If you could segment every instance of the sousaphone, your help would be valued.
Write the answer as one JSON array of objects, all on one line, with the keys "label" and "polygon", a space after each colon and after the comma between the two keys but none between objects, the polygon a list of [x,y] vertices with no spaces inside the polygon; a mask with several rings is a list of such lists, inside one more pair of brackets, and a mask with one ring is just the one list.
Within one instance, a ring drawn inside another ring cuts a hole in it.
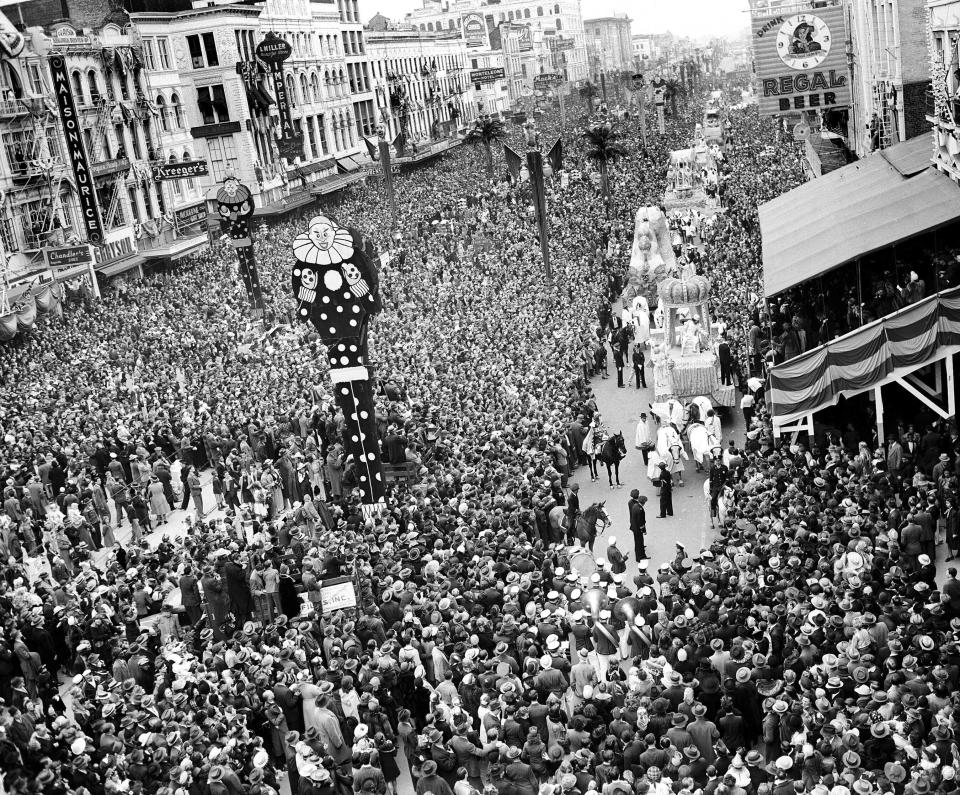
[{"label": "sousaphone", "polygon": [[588,606],[594,621],[599,620],[599,615],[602,609],[606,608],[609,604],[609,599],[604,590],[597,588],[593,588],[585,592],[583,599],[584,603]]},{"label": "sousaphone", "polygon": [[633,623],[634,618],[638,615],[640,607],[640,602],[638,598],[634,596],[627,596],[617,601],[612,610],[614,615],[628,625]]}]

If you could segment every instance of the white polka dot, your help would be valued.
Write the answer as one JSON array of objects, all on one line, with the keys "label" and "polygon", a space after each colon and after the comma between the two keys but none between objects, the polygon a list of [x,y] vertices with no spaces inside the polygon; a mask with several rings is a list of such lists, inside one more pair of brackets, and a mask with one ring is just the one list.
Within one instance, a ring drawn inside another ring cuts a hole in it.
[{"label": "white polka dot", "polygon": [[343,313],[344,310],[342,306],[338,305],[336,308],[336,309],[338,313]]},{"label": "white polka dot", "polygon": [[352,436],[352,441],[354,442],[358,442],[359,440],[357,436],[355,435]]},{"label": "white polka dot", "polygon": [[344,356],[340,358],[340,363],[343,365],[348,365],[350,361],[349,357],[345,356]]},{"label": "white polka dot", "polygon": [[376,475],[375,476],[378,481],[382,481],[382,477],[381,473],[376,473]]},{"label": "white polka dot", "polygon": [[298,276],[301,274],[301,270],[298,268],[297,268],[293,270],[293,274],[296,276]]},{"label": "white polka dot", "polygon": [[341,394],[345,395],[349,395],[351,390],[347,387],[345,387],[341,389]]},{"label": "white polka dot", "polygon": [[375,454],[371,452],[372,453],[368,453],[367,456],[368,460],[372,461],[375,460]]},{"label": "white polka dot", "polygon": [[339,351],[345,351],[346,349],[346,345],[344,344],[339,344],[337,347]]},{"label": "white polka dot", "polygon": [[352,352],[356,352],[357,350],[357,346],[355,345],[350,345],[350,351]]},{"label": "white polka dot", "polygon": [[355,421],[357,421],[358,417],[357,413],[355,412],[351,414],[351,419]]},{"label": "white polka dot", "polygon": [[352,319],[349,322],[350,326],[355,327],[358,325],[356,320]]},{"label": "white polka dot", "polygon": [[327,320],[327,316],[328,317],[326,313],[321,313],[321,320]]},{"label": "white polka dot", "polygon": [[362,419],[366,419],[369,417],[369,413],[365,410],[360,412],[360,416]]},{"label": "white polka dot", "polygon": [[361,475],[360,477],[360,481],[363,482],[367,482],[367,478],[365,475]]},{"label": "white polka dot", "polygon": [[331,356],[330,359],[330,363],[335,365],[337,362],[337,360],[335,356]]},{"label": "white polka dot", "polygon": [[325,272],[323,280],[326,288],[330,290],[337,290],[342,286],[343,282],[342,275],[337,271],[332,270]]},{"label": "white polka dot", "polygon": [[360,309],[359,305],[354,304],[351,308],[353,313],[356,313],[354,314],[360,313]]},{"label": "white polka dot", "polygon": [[300,311],[300,314],[305,316],[308,314],[308,310],[306,308],[302,308]]},{"label": "white polka dot", "polygon": [[328,296],[322,296],[322,302],[326,304],[329,303],[330,303],[330,297]]},{"label": "white polka dot", "polygon": [[374,300],[373,296],[368,294],[367,299],[369,302],[373,302]]},{"label": "white polka dot", "polygon": [[328,328],[331,334],[337,333],[336,332],[336,328],[332,326]]}]

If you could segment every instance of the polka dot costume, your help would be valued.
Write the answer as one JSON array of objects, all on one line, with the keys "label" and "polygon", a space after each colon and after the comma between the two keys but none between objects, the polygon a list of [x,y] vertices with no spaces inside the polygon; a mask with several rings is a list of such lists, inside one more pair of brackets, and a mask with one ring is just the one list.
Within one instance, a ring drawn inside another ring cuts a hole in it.
[{"label": "polka dot costume", "polygon": [[372,373],[368,366],[366,329],[369,319],[381,309],[376,271],[369,259],[360,236],[321,216],[312,220],[306,233],[297,236],[292,246],[296,260],[292,270],[292,288],[298,303],[297,312],[299,319],[312,322],[325,345],[336,401],[345,418],[344,445],[356,464],[360,487],[368,510],[384,502],[385,487],[375,415]]}]

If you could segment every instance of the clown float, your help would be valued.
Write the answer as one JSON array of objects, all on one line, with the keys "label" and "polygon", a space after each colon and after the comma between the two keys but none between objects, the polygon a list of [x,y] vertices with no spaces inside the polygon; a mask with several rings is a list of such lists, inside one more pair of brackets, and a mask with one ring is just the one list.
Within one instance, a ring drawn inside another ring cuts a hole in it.
[{"label": "clown float", "polygon": [[329,368],[337,403],[343,414],[345,423],[343,436],[346,448],[356,467],[366,517],[379,512],[384,505],[385,483],[380,454],[374,402],[374,384],[368,362],[368,327],[370,318],[382,309],[373,245],[354,230],[346,229],[326,217],[318,216],[310,220],[307,231],[294,238],[292,249],[296,261],[292,273],[293,292],[298,302],[297,317],[313,324],[327,350]]}]

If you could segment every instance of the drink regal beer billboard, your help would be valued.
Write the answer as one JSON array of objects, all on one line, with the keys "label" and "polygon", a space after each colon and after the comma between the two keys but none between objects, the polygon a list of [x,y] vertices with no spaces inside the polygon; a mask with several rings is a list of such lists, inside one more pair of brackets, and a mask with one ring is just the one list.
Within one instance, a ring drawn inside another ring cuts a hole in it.
[{"label": "drink regal beer billboard", "polygon": [[463,15],[461,23],[463,34],[467,47],[487,47],[489,42],[486,24],[483,15],[476,13],[471,13]]},{"label": "drink regal beer billboard", "polygon": [[809,109],[850,106],[851,98],[846,52],[846,26],[842,5],[789,14],[754,16],[752,22],[752,39],[756,69],[760,84],[759,112],[770,115],[797,114]]},{"label": "drink regal beer billboard", "polygon": [[101,246],[104,242],[104,231],[94,183],[94,178],[89,162],[82,135],[82,123],[78,116],[64,56],[58,54],[50,55],[49,62],[53,86],[64,131],[67,153],[74,175],[83,225],[88,243]]}]

